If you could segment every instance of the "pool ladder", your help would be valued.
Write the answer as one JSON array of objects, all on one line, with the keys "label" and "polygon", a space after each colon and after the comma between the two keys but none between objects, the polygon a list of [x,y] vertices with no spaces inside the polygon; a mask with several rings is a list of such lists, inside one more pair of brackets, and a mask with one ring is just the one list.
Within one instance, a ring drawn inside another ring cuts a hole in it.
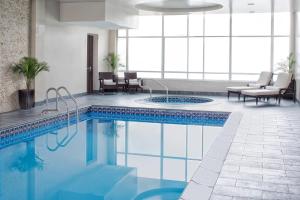
[{"label": "pool ladder", "polygon": [[[42,110],[42,114],[45,114],[49,112],[58,112],[59,110],[58,106],[59,100],[59,99],[66,105],[67,113],[67,119],[68,117],[67,124],[67,133],[65,137],[60,141],[59,142],[58,136],[58,132],[54,132],[50,134],[55,135],[56,135],[56,146],[54,147],[50,147],[48,141],[48,133],[46,139],[46,144],[49,151],[55,151],[61,147],[64,147],[68,145],[70,141],[74,138],[78,131],[79,114],[77,101],[74,97],[68,90],[66,87],[62,86],[58,88],[57,89],[53,87],[49,88],[46,93],[46,109]],[[69,138],[70,134],[70,111],[69,106],[64,96],[63,97],[59,91],[64,90],[67,94],[68,97],[74,102],[76,109],[76,131]],[[55,109],[50,109],[49,106],[49,93],[52,91],[56,92],[55,93],[56,97],[55,96],[56,104]]]},{"label": "pool ladder", "polygon": [[[58,88],[57,89],[53,87],[49,88],[46,93],[46,110],[45,108],[42,112],[42,114],[46,114],[50,112],[58,112],[59,110],[58,106],[59,100],[59,99],[65,104],[67,111],[68,125],[70,122],[70,111],[69,106],[65,98],[65,97],[60,94],[60,91],[63,90],[67,93],[68,97],[74,102],[76,109],[76,119],[78,123],[79,119],[79,115],[78,106],[77,100],[74,97],[68,90],[66,87],[62,86]],[[55,109],[49,109],[49,93],[52,91],[54,91],[56,95],[55,100],[56,100],[56,104]]]}]

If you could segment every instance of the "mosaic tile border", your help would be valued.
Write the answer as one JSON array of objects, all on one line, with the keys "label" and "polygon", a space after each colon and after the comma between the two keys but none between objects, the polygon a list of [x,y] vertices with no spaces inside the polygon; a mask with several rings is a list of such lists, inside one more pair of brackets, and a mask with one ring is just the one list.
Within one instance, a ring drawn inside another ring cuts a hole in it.
[{"label": "mosaic tile border", "polygon": [[[118,118],[127,120],[134,119],[141,116],[141,121],[150,122],[157,122],[157,116],[160,122],[167,122],[189,124],[198,124],[200,120],[202,125],[217,125],[221,126],[225,123],[227,119],[230,114],[229,112],[225,112],[181,110],[167,109],[145,108],[128,107],[108,106],[100,106],[92,105],[79,109],[79,112],[81,120],[85,117],[91,116],[94,114],[105,119],[118,119]],[[55,116],[43,117],[40,119],[34,121],[12,126],[5,128],[0,129],[0,147],[3,148],[7,146],[42,134],[49,129],[49,125],[56,127],[62,126],[66,125],[67,113],[61,113]],[[75,112],[74,110],[70,112],[70,117],[75,120]],[[214,120],[214,123],[209,121]],[[102,114],[108,116],[101,116]]]},{"label": "mosaic tile border", "polygon": [[114,107],[104,106],[92,106],[91,111],[91,115],[93,118],[97,118],[105,120],[126,120],[130,121],[131,120],[135,121],[137,120],[143,122],[163,123],[182,124],[201,125],[212,126],[223,126],[227,119],[230,113],[222,112],[197,111],[187,110],[162,109],[152,108],[145,108],[123,107],[118,107],[112,106]]},{"label": "mosaic tile border", "polygon": [[[16,136],[16,134],[18,134],[22,132],[28,132],[35,129],[50,125],[50,124],[54,124],[54,125],[66,120],[67,118],[67,113],[61,113],[55,116],[45,117],[41,116],[41,119],[12,126],[5,128],[1,128],[0,131],[0,139],[6,138],[12,136]],[[88,107],[80,108],[79,111],[79,115],[89,112],[90,106]],[[70,114],[70,118],[75,117],[75,111],[71,111]]]},{"label": "mosaic tile border", "polygon": [[188,110],[170,109],[148,108],[127,107],[109,106],[91,106],[91,112],[92,112],[115,115],[138,115],[143,116],[147,115],[151,116],[170,117],[184,118],[188,119],[195,118],[201,119],[205,118],[210,119],[227,119],[230,114],[230,112],[226,112],[206,111],[198,111]]},{"label": "mosaic tile border", "polygon": [[[174,104],[183,104],[181,103],[188,104],[199,104],[213,102],[213,99],[206,98],[202,97],[190,96],[167,96],[169,97],[165,96],[159,96],[157,97],[152,97],[145,99],[146,102],[155,103],[160,103],[165,104],[163,103]],[[166,100],[168,99],[168,101]]]}]

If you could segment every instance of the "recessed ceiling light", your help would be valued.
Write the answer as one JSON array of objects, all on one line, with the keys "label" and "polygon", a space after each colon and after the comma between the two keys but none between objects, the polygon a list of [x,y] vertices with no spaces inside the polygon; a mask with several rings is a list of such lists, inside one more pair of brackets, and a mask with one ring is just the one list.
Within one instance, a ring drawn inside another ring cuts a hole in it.
[{"label": "recessed ceiling light", "polygon": [[255,11],[249,11],[249,13],[255,13]]},{"label": "recessed ceiling light", "polygon": [[249,5],[247,6],[254,6],[256,4],[252,2],[251,2],[247,4]]}]

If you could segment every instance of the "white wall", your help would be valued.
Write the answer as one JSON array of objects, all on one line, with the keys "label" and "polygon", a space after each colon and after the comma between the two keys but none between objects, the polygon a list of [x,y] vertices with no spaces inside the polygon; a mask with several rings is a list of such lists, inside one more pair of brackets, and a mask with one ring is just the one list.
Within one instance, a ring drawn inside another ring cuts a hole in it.
[{"label": "white wall", "polygon": [[[64,85],[74,94],[86,92],[86,81],[87,45],[87,35],[90,34],[98,35],[98,61],[95,65],[94,78],[95,80],[98,71],[105,69],[103,59],[106,55],[108,51],[108,31],[95,27],[83,26],[60,22],[59,21],[59,3],[56,1],[39,0],[37,3],[36,24],[37,22],[36,33],[35,55],[39,60],[47,62],[50,67],[50,72],[44,72],[38,76],[35,83],[36,93],[36,101],[44,100],[46,90],[50,87],[58,87]],[[95,89],[99,88],[97,78],[94,85]]]},{"label": "white wall", "polygon": [[[226,92],[226,87],[233,86],[238,86],[245,85],[246,87],[247,83],[246,82],[234,81],[224,81],[194,80],[186,80],[166,79],[156,79],[160,82],[167,86],[170,91],[179,91],[200,92]],[[163,90],[163,87],[153,80],[145,79],[144,82],[146,86],[148,86],[154,90]]]},{"label": "white wall", "polygon": [[295,43],[296,43],[295,47],[296,51],[296,73],[297,91],[297,99],[300,100],[300,4],[298,0],[295,0],[295,5],[294,7],[296,11],[296,23],[295,21],[296,29],[296,39]]}]

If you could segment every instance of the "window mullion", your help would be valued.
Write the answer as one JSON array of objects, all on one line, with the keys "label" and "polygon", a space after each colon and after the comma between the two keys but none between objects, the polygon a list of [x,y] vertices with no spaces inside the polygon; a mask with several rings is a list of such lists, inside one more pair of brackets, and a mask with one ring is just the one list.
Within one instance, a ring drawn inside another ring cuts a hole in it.
[{"label": "window mullion", "polygon": [[187,79],[189,79],[189,41],[190,37],[189,32],[189,15],[187,15],[187,63],[185,64],[187,64],[186,68],[187,66],[186,71],[187,69],[186,73],[187,71]]},{"label": "window mullion", "polygon": [[270,71],[272,72],[274,71],[273,67],[274,63],[274,5],[275,7],[274,2],[274,0],[271,0],[271,43],[270,52],[271,50],[270,55]]},{"label": "window mullion", "polygon": [[162,61],[161,66],[161,78],[164,79],[165,63],[165,44],[164,29],[164,14],[162,17],[162,46],[161,55],[162,53],[161,61],[162,59],[161,63]]},{"label": "window mullion", "polygon": [[129,51],[128,52],[129,48],[129,40],[128,33],[128,29],[126,29],[126,71],[129,71],[129,65],[128,67],[129,61],[128,62],[129,55],[128,57]]},{"label": "window mullion", "polygon": [[206,14],[204,11],[203,16],[203,47],[202,47],[203,49],[202,54],[203,58],[202,65],[202,72],[203,70],[202,76],[202,80],[206,79],[205,78],[205,39],[206,35],[205,34],[205,24],[206,22],[205,18]]},{"label": "window mullion", "polygon": [[229,24],[230,22],[229,26],[230,24],[229,32],[230,30],[229,35],[229,79],[231,82],[232,78],[232,0],[230,0],[230,14],[229,12],[230,16],[230,21]]}]

